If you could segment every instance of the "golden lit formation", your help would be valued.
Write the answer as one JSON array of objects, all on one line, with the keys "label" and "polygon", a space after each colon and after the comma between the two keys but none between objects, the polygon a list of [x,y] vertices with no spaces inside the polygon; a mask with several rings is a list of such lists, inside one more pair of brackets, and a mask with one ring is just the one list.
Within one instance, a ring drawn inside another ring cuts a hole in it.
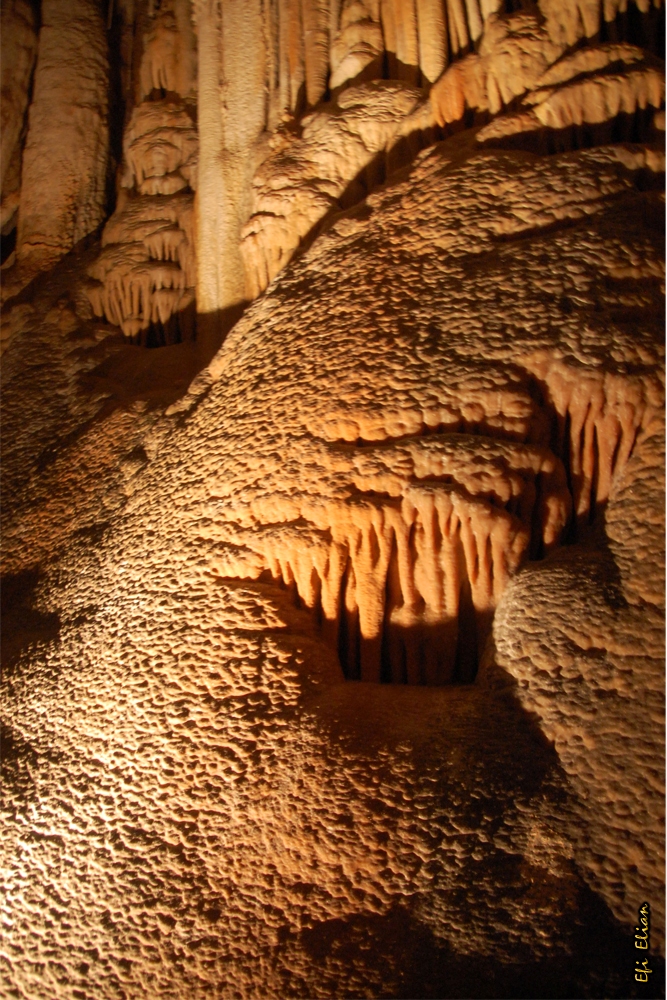
[{"label": "golden lit formation", "polygon": [[660,997],[664,980],[664,14],[659,0],[239,0],[2,0],[2,577],[3,961],[0,994],[39,1000],[388,997]]}]

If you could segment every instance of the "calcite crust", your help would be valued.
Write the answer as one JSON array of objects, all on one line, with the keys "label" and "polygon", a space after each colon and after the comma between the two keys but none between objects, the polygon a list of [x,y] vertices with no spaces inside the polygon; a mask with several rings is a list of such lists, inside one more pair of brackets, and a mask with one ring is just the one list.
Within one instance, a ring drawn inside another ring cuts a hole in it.
[{"label": "calcite crust", "polygon": [[[0,994],[39,1000],[500,996],[659,997],[664,969],[664,148],[664,66],[654,48],[662,7],[652,0],[539,0],[533,5],[476,0],[120,0],[102,10],[94,0],[35,8],[13,0],[1,8],[14,47],[2,89],[3,240],[16,229],[17,246],[3,265],[2,398],[2,954]],[[57,135],[72,139],[56,158]]]}]

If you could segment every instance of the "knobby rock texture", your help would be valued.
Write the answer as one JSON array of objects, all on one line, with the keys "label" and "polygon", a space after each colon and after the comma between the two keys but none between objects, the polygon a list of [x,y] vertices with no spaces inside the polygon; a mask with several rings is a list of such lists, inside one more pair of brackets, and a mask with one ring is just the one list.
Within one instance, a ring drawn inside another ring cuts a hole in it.
[{"label": "knobby rock texture", "polygon": [[[116,0],[116,4],[3,1],[2,650],[3,883],[0,994],[32,1000],[63,998],[594,997],[664,997],[664,64],[660,58],[661,6],[647,2],[564,0],[505,4],[498,0]],[[639,907],[650,905],[650,947],[635,948]]]}]

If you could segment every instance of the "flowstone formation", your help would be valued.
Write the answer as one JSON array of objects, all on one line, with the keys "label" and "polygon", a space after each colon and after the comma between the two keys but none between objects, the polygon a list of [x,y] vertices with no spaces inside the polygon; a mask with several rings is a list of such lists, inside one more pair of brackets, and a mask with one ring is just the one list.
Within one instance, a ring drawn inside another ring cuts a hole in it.
[{"label": "flowstone formation", "polygon": [[[106,7],[82,0],[58,50],[53,5],[3,4],[16,46],[1,113],[8,123],[6,224],[20,236],[3,269],[3,868],[3,995],[32,998],[599,997],[664,997],[664,67],[659,54],[662,8],[645,2],[507,4],[477,0],[354,2],[129,0]],[[70,148],[49,203],[30,157],[54,141],[40,126],[47,96],[61,117],[83,102],[79,91],[39,89],[47,74],[83,73],[98,99],[87,108],[97,124],[82,144],[74,229],[48,243],[78,161]],[[90,32],[91,67],[70,63],[71,46]],[[92,146],[104,152],[105,193],[97,200]],[[634,946],[644,904],[648,948]],[[95,72],[109,65],[104,109]]]},{"label": "flowstone formation", "polygon": [[138,17],[134,27],[142,45],[138,68],[133,66],[130,89],[134,102],[123,136],[123,164],[117,208],[102,233],[102,251],[88,273],[92,280],[87,292],[95,314],[121,327],[125,336],[156,346],[194,337],[192,310],[196,273],[193,201],[197,170],[196,91],[194,36],[189,20],[189,4],[179,0],[155,7],[152,17]]}]

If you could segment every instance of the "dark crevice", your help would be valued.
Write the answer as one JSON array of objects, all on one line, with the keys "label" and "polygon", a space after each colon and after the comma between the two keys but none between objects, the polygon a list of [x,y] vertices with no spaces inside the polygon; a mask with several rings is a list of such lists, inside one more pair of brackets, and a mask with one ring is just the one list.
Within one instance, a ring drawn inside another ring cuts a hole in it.
[{"label": "dark crevice", "polygon": [[35,607],[37,590],[42,577],[39,568],[34,568],[14,574],[5,574],[0,581],[0,605],[2,638],[1,655],[2,672],[6,677],[10,676],[22,654],[25,650],[37,644],[47,644],[58,640],[60,632],[61,620],[58,612],[45,612]]},{"label": "dark crevice", "polygon": [[17,229],[15,224],[7,234],[3,233],[0,237],[0,241],[1,257],[0,264],[4,264],[15,250],[16,249]]},{"label": "dark crevice", "polygon": [[560,129],[541,128],[492,138],[479,143],[480,149],[491,148],[515,150],[550,156],[617,143],[664,143],[664,132],[656,128],[654,119],[657,109],[649,105],[645,108],[639,108],[633,113],[620,113],[615,117],[599,124],[589,124],[573,125]]},{"label": "dark crevice", "polygon": [[127,338],[130,343],[147,348],[156,348],[168,346],[196,340],[197,322],[195,304],[191,303],[186,309],[173,313],[165,323],[158,322],[150,324],[146,329],[141,331],[132,338]]}]

